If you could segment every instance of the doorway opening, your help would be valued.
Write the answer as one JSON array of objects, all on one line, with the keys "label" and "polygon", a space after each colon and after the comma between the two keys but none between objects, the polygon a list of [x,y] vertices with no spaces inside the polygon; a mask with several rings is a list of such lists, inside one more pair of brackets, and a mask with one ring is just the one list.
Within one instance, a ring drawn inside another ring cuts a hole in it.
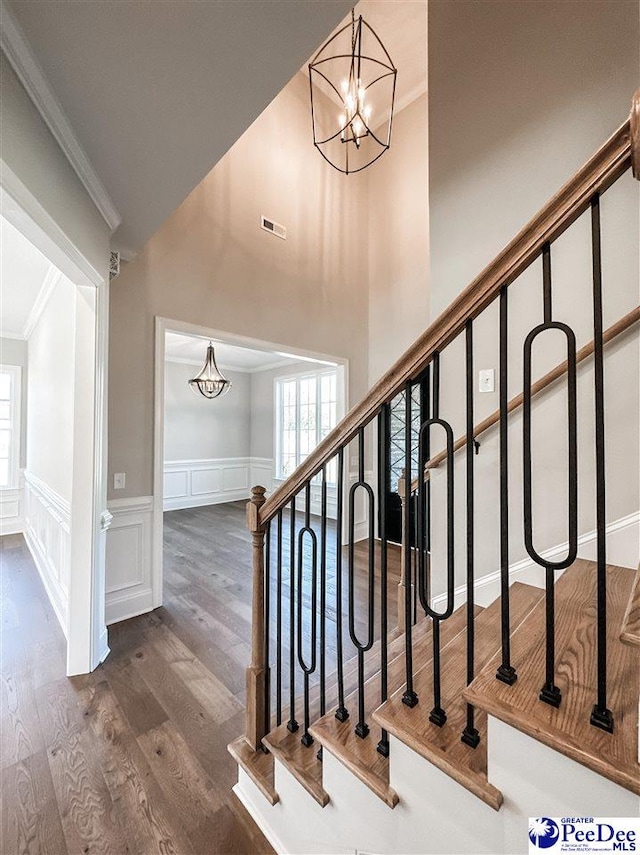
[{"label": "doorway opening", "polygon": [[[44,645],[48,654],[56,650],[67,676],[90,672],[109,654],[104,616],[104,544],[107,519],[101,520],[106,504],[104,486],[104,378],[107,329],[107,283],[14,176],[11,196],[5,187],[0,188],[2,248],[2,315],[0,321],[0,532],[2,536],[3,604],[10,613],[25,613],[20,596],[30,591],[34,601],[33,624],[22,628],[25,656],[30,645]],[[51,634],[47,642],[41,634],[46,627]]]},{"label": "doorway opening", "polygon": [[[268,495],[297,467],[346,412],[347,362],[324,354],[297,351],[275,344],[159,318],[156,323],[156,418],[154,500],[154,606],[171,603],[176,609],[197,612],[201,621],[211,629],[212,615],[218,614],[222,603],[245,618],[250,616],[250,578],[244,579],[250,567],[250,536],[245,527],[245,506],[253,486],[264,485]],[[228,394],[210,400],[189,386],[189,381],[201,371],[211,341],[219,370],[232,383]],[[227,634],[234,621],[221,621]],[[201,614],[204,602],[209,604],[208,614]],[[219,635],[220,619],[213,618]]]}]

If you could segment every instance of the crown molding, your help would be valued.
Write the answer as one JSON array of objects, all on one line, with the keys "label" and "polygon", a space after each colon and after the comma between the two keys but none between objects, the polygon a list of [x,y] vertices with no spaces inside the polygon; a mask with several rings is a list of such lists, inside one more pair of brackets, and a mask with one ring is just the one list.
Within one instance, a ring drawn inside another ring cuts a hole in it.
[{"label": "crown molding", "polygon": [[[281,368],[292,364],[291,360],[284,360],[270,364],[250,368],[237,366],[217,360],[220,370],[239,373],[254,374]],[[170,355],[165,355],[165,362],[193,365],[202,367],[204,359],[199,360]]]},{"label": "crown molding", "polygon": [[24,326],[22,337],[27,340],[29,339],[52,294],[55,287],[60,280],[62,274],[54,265],[50,265],[36,299],[27,319]]},{"label": "crown molding", "polygon": [[110,229],[114,231],[121,222],[121,217],[74,132],[72,127],[37,60],[13,13],[7,3],[3,0],[1,8],[2,14],[2,27],[0,31],[0,46],[35,106]]},{"label": "crown molding", "polygon": [[77,284],[85,284],[99,287],[105,282],[105,277],[83,256],[61,228],[0,156],[0,210],[4,218],[13,225],[53,263]]}]

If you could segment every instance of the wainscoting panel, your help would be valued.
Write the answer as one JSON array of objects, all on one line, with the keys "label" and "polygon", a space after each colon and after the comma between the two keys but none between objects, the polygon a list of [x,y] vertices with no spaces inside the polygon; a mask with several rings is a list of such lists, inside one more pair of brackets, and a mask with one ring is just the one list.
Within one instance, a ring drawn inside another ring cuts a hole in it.
[{"label": "wainscoting panel", "polygon": [[109,510],[113,517],[107,532],[106,553],[106,623],[111,624],[150,611],[153,607],[151,575],[152,569],[152,496],[109,501]]},{"label": "wainscoting panel", "polygon": [[274,488],[274,462],[272,458],[262,458],[252,457],[250,460],[250,470],[249,483],[250,487],[261,485],[265,487],[269,494]]},{"label": "wainscoting panel", "polygon": [[248,499],[252,485],[262,484],[270,492],[273,487],[273,462],[270,458],[241,458],[207,459],[168,461],[164,463],[164,510],[174,510]]},{"label": "wainscoting panel", "polygon": [[[227,471],[220,468],[193,468],[190,473],[191,479],[191,496],[202,496],[223,492],[222,481],[222,477],[226,477]],[[243,467],[240,471],[244,474],[247,470]],[[233,489],[225,485],[225,489]]]},{"label": "wainscoting panel", "polygon": [[0,491],[0,536],[19,533],[23,532],[24,526],[24,516],[23,512],[24,504],[24,475],[21,470],[20,476],[19,487],[15,489],[4,489]]},{"label": "wainscoting panel", "polygon": [[69,578],[70,574],[70,504],[47,485],[29,472],[24,472],[24,536],[52,605],[65,635],[67,635]]}]

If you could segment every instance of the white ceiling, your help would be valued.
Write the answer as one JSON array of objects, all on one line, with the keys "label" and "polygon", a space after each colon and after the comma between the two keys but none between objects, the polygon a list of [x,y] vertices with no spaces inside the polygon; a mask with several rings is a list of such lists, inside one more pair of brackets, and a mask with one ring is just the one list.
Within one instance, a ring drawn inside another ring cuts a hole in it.
[{"label": "white ceiling", "polygon": [[114,235],[114,247],[136,252],[211,169],[284,86],[350,7],[350,0],[209,0],[205,2],[130,0],[96,0],[82,3],[75,0],[5,0],[3,45],[24,37],[40,68],[58,104],[122,221]]},{"label": "white ceiling", "polygon": [[[324,362],[318,362],[309,358],[281,352],[263,351],[233,345],[213,339],[215,349],[216,363],[220,369],[233,370],[251,373],[267,370],[293,363],[302,360],[317,364],[328,364]],[[165,351],[167,361],[187,362],[202,366],[206,355],[206,350],[209,340],[208,338],[172,332],[166,332]]]},{"label": "white ceiling", "polygon": [[34,312],[41,304],[44,293],[52,284],[59,274],[44,255],[37,249],[12,225],[0,215],[0,335],[26,339],[36,319]]}]

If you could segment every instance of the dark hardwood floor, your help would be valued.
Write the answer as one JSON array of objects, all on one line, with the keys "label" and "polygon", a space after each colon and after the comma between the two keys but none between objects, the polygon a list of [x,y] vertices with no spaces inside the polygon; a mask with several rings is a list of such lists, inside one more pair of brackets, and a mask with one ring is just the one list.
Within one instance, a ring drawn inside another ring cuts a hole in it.
[{"label": "dark hardwood floor", "polygon": [[[110,656],[91,676],[65,678],[65,640],[22,536],[0,538],[2,708],[0,753],[2,800],[1,855],[65,855],[69,853],[196,855],[273,852],[231,789],[237,778],[237,769],[225,746],[244,731],[245,670],[250,658],[251,610],[251,538],[245,527],[245,502],[165,513],[164,548],[164,606],[148,614],[109,627]],[[327,571],[327,674],[335,667],[335,575]],[[366,569],[363,547],[357,546],[355,600],[364,606]],[[283,658],[288,662],[288,571],[283,572]],[[395,623],[396,554],[390,574],[390,627]],[[284,519],[283,565],[288,568],[288,518]],[[329,525],[328,547],[335,552],[335,526]],[[345,657],[355,653],[345,628]],[[283,667],[283,694],[286,698],[288,668]],[[274,603],[277,580],[270,579]],[[346,608],[347,585],[344,581],[343,612]]]},{"label": "dark hardwood floor", "polygon": [[244,505],[240,504],[167,513],[165,535],[165,606],[152,613],[109,627],[110,657],[92,675],[66,679],[64,638],[22,536],[0,538],[2,626],[0,657],[2,674],[0,763],[1,769],[2,855],[83,853],[136,854],[271,853],[269,845],[231,790],[238,772],[225,746],[243,731],[244,669],[249,658],[250,598],[250,542],[244,530]]}]

